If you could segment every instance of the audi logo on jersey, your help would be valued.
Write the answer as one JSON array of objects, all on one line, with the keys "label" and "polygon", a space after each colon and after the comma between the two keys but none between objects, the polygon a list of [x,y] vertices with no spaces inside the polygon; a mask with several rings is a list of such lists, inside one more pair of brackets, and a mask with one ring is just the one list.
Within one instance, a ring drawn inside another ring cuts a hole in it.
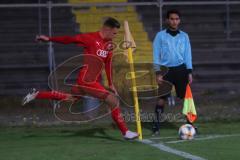
[{"label": "audi logo on jersey", "polygon": [[106,58],[108,54],[108,51],[100,49],[98,50],[97,51],[97,55],[101,57]]}]

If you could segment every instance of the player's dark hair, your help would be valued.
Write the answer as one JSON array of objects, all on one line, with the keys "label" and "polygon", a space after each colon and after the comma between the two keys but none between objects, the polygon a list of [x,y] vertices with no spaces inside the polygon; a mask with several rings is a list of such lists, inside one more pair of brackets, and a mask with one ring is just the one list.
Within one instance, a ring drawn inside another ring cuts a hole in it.
[{"label": "player's dark hair", "polygon": [[120,23],[115,19],[111,17],[109,17],[104,21],[103,25],[111,28],[120,28]]},{"label": "player's dark hair", "polygon": [[170,9],[172,10],[168,10],[166,16],[166,17],[168,20],[171,14],[177,14],[180,18],[181,16],[181,14],[178,10],[174,9]]}]

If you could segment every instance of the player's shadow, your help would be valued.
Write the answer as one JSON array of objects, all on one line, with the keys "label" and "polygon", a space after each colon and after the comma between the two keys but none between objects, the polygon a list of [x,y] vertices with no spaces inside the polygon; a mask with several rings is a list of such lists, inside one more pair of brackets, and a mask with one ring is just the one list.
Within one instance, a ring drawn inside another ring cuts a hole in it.
[{"label": "player's shadow", "polygon": [[104,139],[114,141],[123,142],[123,139],[121,139],[115,138],[107,134],[105,130],[108,130],[104,128],[92,128],[90,129],[75,130],[69,129],[62,129],[57,133],[53,132],[55,133],[48,132],[50,133],[48,134],[43,133],[45,134],[39,133],[41,134],[31,131],[26,131],[26,133],[20,138],[32,138],[49,137],[66,137],[64,138],[71,137],[84,137],[100,139]]},{"label": "player's shadow", "polygon": [[99,138],[108,140],[117,141],[121,141],[123,140],[119,139],[109,136],[106,132],[104,128],[94,128],[90,129],[75,131],[61,131],[64,132],[70,132],[70,134],[66,135],[63,136],[67,137],[84,137]]}]

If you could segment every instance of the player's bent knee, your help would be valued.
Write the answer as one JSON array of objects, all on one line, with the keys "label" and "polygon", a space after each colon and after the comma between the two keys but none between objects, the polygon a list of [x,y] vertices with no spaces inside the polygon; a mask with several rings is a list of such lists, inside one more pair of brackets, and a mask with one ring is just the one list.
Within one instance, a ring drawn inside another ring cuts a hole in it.
[{"label": "player's bent knee", "polygon": [[110,94],[106,97],[105,102],[112,108],[113,108],[117,106],[119,106],[119,101],[117,97],[114,95]]},{"label": "player's bent knee", "polygon": [[157,104],[157,105],[164,106],[165,104],[165,100],[163,99],[158,99]]}]

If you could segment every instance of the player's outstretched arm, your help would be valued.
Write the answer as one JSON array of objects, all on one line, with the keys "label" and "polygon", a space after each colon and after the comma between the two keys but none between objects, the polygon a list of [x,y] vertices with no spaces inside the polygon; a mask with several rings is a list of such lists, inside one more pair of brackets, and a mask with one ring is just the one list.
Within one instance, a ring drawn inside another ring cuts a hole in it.
[{"label": "player's outstretched arm", "polygon": [[72,36],[62,36],[50,37],[43,35],[38,35],[36,36],[36,40],[39,41],[50,42],[48,41],[64,44],[69,44],[73,43],[78,44],[84,46],[86,40],[86,36],[83,35],[85,34],[81,34],[81,37],[80,35]]},{"label": "player's outstretched arm", "polygon": [[37,35],[36,37],[36,41],[41,41],[48,42],[49,41],[49,37],[44,35]]}]

